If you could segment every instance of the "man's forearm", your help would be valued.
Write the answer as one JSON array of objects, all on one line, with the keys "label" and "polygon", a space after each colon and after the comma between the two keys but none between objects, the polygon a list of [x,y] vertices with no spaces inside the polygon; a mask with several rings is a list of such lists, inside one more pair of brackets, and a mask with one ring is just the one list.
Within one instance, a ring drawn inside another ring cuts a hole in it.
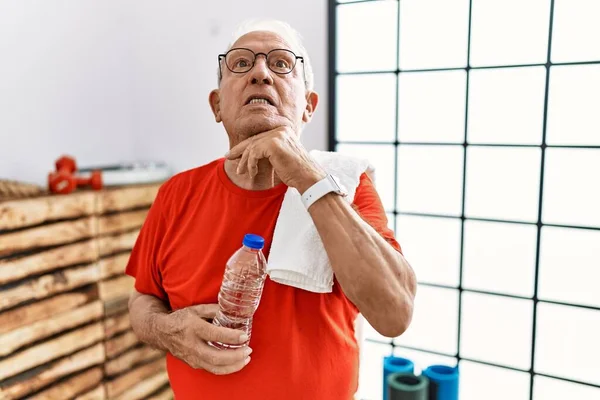
[{"label": "man's forearm", "polygon": [[406,330],[412,318],[413,302],[416,291],[416,280],[413,270],[403,256],[388,243],[367,223],[361,218],[342,197],[329,193],[311,206],[309,210],[326,250],[336,277],[346,295],[358,308],[363,315],[375,329],[383,335],[391,337],[400,335]]},{"label": "man's forearm", "polygon": [[167,345],[168,332],[169,328],[165,318],[169,311],[165,304],[159,299],[153,296],[134,292],[129,301],[129,309],[130,321],[132,328],[138,339],[154,348],[167,352],[170,351]]}]

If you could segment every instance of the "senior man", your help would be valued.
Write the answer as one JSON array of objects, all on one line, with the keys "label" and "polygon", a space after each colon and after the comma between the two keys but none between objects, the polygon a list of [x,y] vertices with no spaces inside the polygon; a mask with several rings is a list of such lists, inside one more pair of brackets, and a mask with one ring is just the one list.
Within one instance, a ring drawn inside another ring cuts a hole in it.
[{"label": "senior man", "polygon": [[351,205],[335,190],[327,190],[308,209],[329,260],[335,278],[331,293],[316,293],[266,279],[260,304],[254,318],[252,338],[248,346],[237,349],[218,350],[206,343],[213,340],[237,345],[248,340],[241,331],[214,326],[210,321],[218,310],[217,297],[227,259],[240,245],[241,236],[249,232],[262,234],[265,239],[264,253],[268,257],[278,216],[287,188],[296,188],[302,195],[327,178],[327,173],[302,146],[299,139],[304,124],[310,122],[320,98],[313,90],[313,78],[309,59],[297,33],[287,24],[275,21],[243,27],[226,53],[219,56],[219,88],[210,93],[209,102],[217,123],[222,123],[229,138],[230,149],[226,156],[203,166],[177,174],[161,187],[132,252],[126,272],[135,277],[135,290],[129,301],[131,325],[139,340],[167,352],[167,367],[171,386],[177,400],[198,399],[324,400],[351,399],[357,389],[359,351],[353,323],[360,312],[380,334],[390,337],[401,335],[411,323],[416,286],[414,274],[387,224],[385,212],[372,182],[367,174],[362,173]]}]

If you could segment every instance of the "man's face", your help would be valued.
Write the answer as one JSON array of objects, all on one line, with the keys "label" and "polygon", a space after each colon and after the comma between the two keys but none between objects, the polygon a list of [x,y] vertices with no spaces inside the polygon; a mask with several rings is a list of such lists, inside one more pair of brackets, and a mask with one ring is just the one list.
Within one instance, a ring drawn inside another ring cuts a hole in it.
[{"label": "man's face", "polygon": [[[300,132],[302,121],[308,122],[316,105],[317,99],[316,94],[307,92],[305,87],[303,65],[299,60],[290,74],[278,74],[270,70],[263,55],[259,55],[256,59],[254,67],[246,73],[234,73],[227,68],[224,58],[220,65],[222,76],[220,89],[211,92],[210,101],[217,123],[222,121],[231,139],[237,142],[257,134],[283,126],[291,127],[295,132]],[[286,49],[294,51],[287,42],[275,33],[263,31],[249,32],[237,40],[231,48],[247,48],[256,53],[267,53],[274,49]],[[268,101],[251,101],[260,98]]]}]

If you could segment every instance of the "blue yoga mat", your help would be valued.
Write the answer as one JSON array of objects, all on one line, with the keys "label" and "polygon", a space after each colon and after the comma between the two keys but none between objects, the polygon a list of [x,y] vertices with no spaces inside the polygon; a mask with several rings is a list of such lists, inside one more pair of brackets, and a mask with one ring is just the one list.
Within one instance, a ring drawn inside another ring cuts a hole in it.
[{"label": "blue yoga mat", "polygon": [[393,373],[414,373],[414,363],[407,359],[399,357],[392,356],[384,357],[383,364],[383,400],[389,400],[388,387],[388,376]]},{"label": "blue yoga mat", "polygon": [[458,400],[459,390],[459,372],[458,367],[453,367],[442,365],[432,365],[425,369],[421,374],[429,379],[429,400]]}]

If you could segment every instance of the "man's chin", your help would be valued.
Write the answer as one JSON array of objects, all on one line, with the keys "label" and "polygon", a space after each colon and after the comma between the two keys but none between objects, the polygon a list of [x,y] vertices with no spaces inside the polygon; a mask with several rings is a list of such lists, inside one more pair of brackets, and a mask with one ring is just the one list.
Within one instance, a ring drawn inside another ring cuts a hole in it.
[{"label": "man's chin", "polygon": [[284,125],[284,121],[280,121],[276,118],[260,116],[253,116],[251,117],[238,119],[236,125],[239,136],[249,137],[268,131],[272,130],[283,125]]}]

